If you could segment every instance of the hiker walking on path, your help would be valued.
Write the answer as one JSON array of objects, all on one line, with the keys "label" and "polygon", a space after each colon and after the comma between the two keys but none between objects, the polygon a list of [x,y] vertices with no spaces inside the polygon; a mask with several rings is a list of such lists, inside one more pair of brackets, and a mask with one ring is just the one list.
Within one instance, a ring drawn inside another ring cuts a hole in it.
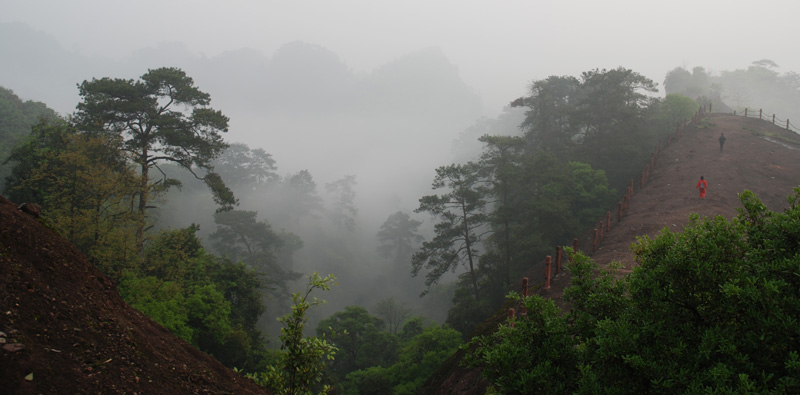
[{"label": "hiker walking on path", "polygon": [[720,150],[721,153],[723,151],[723,147],[726,140],[726,138],[723,133],[722,132],[719,138]]},{"label": "hiker walking on path", "polygon": [[705,181],[703,176],[701,176],[700,179],[697,184],[696,188],[699,189],[699,196],[701,199],[705,197],[706,193],[707,186],[707,182]]}]

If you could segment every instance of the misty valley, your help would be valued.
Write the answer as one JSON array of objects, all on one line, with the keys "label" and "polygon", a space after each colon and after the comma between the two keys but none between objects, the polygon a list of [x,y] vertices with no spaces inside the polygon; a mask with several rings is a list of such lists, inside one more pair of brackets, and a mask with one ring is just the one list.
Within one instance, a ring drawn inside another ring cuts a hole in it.
[{"label": "misty valley", "polygon": [[[616,331],[632,338],[662,332],[649,327],[636,332],[634,319],[621,312],[631,291],[605,278],[595,279],[591,260],[577,257],[571,268],[576,305],[588,312],[567,322],[557,307],[537,298],[525,299],[527,310],[542,321],[501,327],[498,335],[472,337],[477,327],[496,314],[527,269],[596,224],[616,203],[657,146],[702,107],[729,114],[756,102],[792,119],[800,119],[800,79],[795,72],[779,74],[773,61],[761,60],[744,69],[711,73],[702,67],[673,69],[664,76],[663,86],[630,68],[598,69],[535,80],[497,116],[483,116],[479,97],[460,81],[454,67],[434,48],[399,59],[366,76],[350,72],[334,55],[319,47],[298,43],[284,47],[253,80],[220,63],[209,62],[195,73],[178,67],[141,68],[136,76],[94,75],[76,80],[79,103],[67,116],[38,101],[21,99],[11,89],[0,88],[0,193],[14,203],[39,204],[44,222],[69,241],[113,282],[126,302],[178,336],[273,393],[423,394],[426,383],[454,353],[467,353],[465,365],[483,367],[493,393],[526,393],[562,370],[572,372],[554,393],[600,392],[635,368],[657,369],[657,356],[634,354],[630,344],[614,343],[594,366],[579,354]],[[795,350],[786,350],[785,361],[747,361],[775,380],[736,376],[721,356],[717,369],[698,380],[678,368],[673,382],[647,384],[659,389],[727,388],[786,391],[799,388],[800,358]],[[538,344],[543,360],[524,385],[502,374],[513,359],[528,352],[506,342],[516,336]],[[230,86],[205,87],[200,81],[221,70],[231,77]],[[661,249],[672,249],[662,241],[640,247],[655,268]],[[797,343],[797,318],[782,317],[782,330]],[[704,339],[714,351],[724,346],[725,332]],[[742,283],[725,290],[761,300]],[[765,215],[753,199],[745,207],[754,216]],[[685,352],[676,340],[673,352],[683,358]],[[219,109],[217,94],[232,111]],[[732,359],[755,358],[730,351]],[[750,323],[745,315],[729,318]]]}]

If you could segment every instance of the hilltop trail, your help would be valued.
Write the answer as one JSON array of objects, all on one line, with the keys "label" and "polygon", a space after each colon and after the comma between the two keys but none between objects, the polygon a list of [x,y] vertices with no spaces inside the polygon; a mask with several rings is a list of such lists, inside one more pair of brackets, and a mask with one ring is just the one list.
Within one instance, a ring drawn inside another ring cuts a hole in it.
[{"label": "hilltop trail", "polygon": [[[591,254],[592,259],[602,267],[607,267],[613,261],[623,263],[625,268],[617,273],[624,275],[637,265],[630,247],[638,235],[656,236],[664,227],[680,233],[687,224],[690,214],[695,213],[702,217],[722,216],[726,218],[734,217],[741,206],[738,194],[749,189],[772,211],[782,211],[789,206],[786,199],[800,183],[800,144],[788,141],[800,141],[796,134],[762,120],[726,114],[712,114],[703,118],[696,127],[689,127],[682,131],[680,138],[662,146],[649,179],[641,189],[640,179],[634,180],[634,194],[625,213],[619,222],[613,219],[611,230],[605,234],[595,253]],[[468,369],[458,365],[463,352],[459,352],[444,364],[427,383],[421,394],[483,394],[487,384],[477,369]],[[566,307],[562,293],[569,284],[569,276],[562,272],[553,278],[550,290],[539,289],[536,293],[554,300],[558,306]],[[537,265],[525,274],[535,284],[543,277],[544,265]],[[477,331],[490,329],[506,317],[502,312],[487,320]],[[709,182],[705,199],[700,199],[696,185],[701,175]],[[722,132],[728,138],[721,153],[718,138]]]},{"label": "hilltop trail", "polygon": [[[620,222],[613,221],[611,231],[606,233],[592,259],[602,267],[606,267],[613,261],[623,263],[626,269],[621,270],[621,274],[627,273],[636,263],[630,248],[638,236],[656,236],[664,227],[680,233],[687,224],[690,214],[697,214],[701,217],[722,216],[729,219],[737,215],[741,205],[738,194],[749,189],[772,211],[782,211],[789,206],[786,199],[794,187],[800,185],[800,147],[766,136],[790,136],[794,133],[758,119],[724,114],[713,114],[702,124],[709,127],[687,128],[679,139],[664,147],[656,157],[655,166],[644,188],[640,188],[640,180],[634,180],[634,193],[626,212]],[[554,279],[551,289],[539,293],[552,298],[560,304],[564,288],[570,284],[566,275]],[[708,183],[706,198],[700,199],[696,185],[701,175]],[[721,153],[718,140],[722,132],[728,138]]]}]

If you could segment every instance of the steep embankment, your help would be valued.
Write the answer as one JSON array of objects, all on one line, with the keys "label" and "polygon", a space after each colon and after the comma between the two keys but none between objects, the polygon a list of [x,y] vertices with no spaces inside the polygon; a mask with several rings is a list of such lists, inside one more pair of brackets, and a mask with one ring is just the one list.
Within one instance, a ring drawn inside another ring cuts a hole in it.
[{"label": "steep embankment", "polygon": [[116,286],[96,269],[67,241],[32,217],[18,210],[16,206],[0,195],[0,333],[0,394],[76,393],[128,394],[139,393],[162,394],[207,393],[253,394],[264,393],[260,387],[230,370],[211,357],[199,351],[125,303],[118,294]]},{"label": "steep embankment", "polygon": [[[641,235],[655,236],[664,228],[681,231],[693,212],[704,218],[719,215],[729,218],[735,216],[740,205],[738,194],[747,189],[753,191],[768,208],[774,211],[781,211],[787,207],[786,198],[800,182],[800,136],[762,120],[723,114],[714,114],[681,131],[680,138],[671,137],[669,145],[663,145],[661,150],[655,157],[655,165],[643,189],[640,180],[634,180],[634,192],[627,209],[619,221],[616,217],[617,210],[612,211],[611,231],[606,232],[595,253],[591,252],[591,243],[582,238],[579,248],[590,255],[600,266],[606,266],[613,261],[622,262],[626,267],[620,274],[628,273],[636,264],[629,246]],[[450,358],[435,374],[425,387],[423,394],[483,394],[487,384],[478,370],[459,366],[461,352]],[[536,293],[553,299],[561,306],[564,287],[569,285],[569,276],[562,274],[554,277],[550,290],[539,289]],[[482,333],[490,330],[505,319],[504,311],[500,311],[475,332]],[[700,200],[696,185],[701,175],[708,181],[708,190],[705,198]],[[542,265],[538,265],[525,274],[535,283],[543,277],[544,269]],[[718,138],[723,132],[727,138],[724,149],[721,153]]]}]

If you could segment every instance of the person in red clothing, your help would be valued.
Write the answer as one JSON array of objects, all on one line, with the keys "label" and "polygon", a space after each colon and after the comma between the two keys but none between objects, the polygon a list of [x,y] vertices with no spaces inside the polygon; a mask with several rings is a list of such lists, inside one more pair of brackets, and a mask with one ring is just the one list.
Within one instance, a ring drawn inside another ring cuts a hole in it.
[{"label": "person in red clothing", "polygon": [[707,182],[705,181],[703,176],[701,176],[700,179],[697,184],[696,188],[699,189],[699,196],[701,199],[705,197],[707,186]]}]

